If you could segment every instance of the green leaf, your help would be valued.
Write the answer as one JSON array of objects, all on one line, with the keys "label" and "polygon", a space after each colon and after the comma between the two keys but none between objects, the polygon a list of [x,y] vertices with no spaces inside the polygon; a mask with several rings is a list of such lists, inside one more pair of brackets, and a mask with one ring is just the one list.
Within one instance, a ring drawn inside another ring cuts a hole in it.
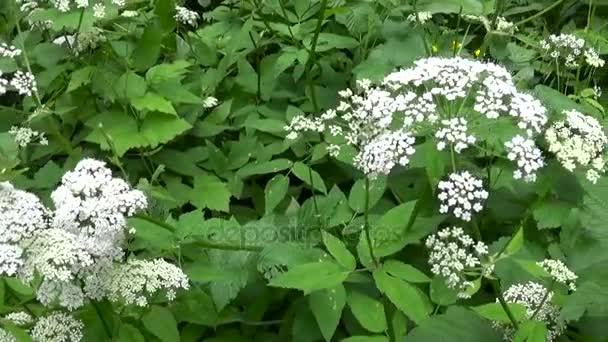
[{"label": "green leaf", "polygon": [[[365,185],[365,179],[359,179],[354,184],[349,194],[348,203],[352,209],[360,213],[365,212],[365,198],[366,194]],[[381,176],[369,181],[369,209],[374,207],[382,197],[386,190],[386,177]]]},{"label": "green leaf", "polygon": [[331,341],[335,331],[339,323],[346,300],[344,285],[340,284],[332,288],[313,292],[309,296],[309,306],[326,341]]},{"label": "green leaf", "polygon": [[175,0],[157,0],[153,3],[155,4],[154,13],[158,16],[162,29],[166,32],[172,32],[176,25],[176,22],[174,17],[175,13]]},{"label": "green leaf", "polygon": [[[492,321],[497,321],[507,323],[511,322],[506,312],[500,303],[489,303],[471,308],[479,314],[479,315]],[[510,311],[513,315],[516,321],[522,321],[526,316],[526,307],[520,304],[514,303],[509,303],[508,306]]]},{"label": "green leaf", "polygon": [[289,179],[283,175],[279,174],[274,177],[266,184],[264,192],[265,192],[265,213],[270,214],[276,207],[285,197],[287,193],[289,186]]},{"label": "green leaf", "polygon": [[557,228],[561,226],[570,213],[571,206],[564,202],[557,201],[553,200],[549,200],[542,203],[541,205],[534,209],[533,213],[534,217],[537,222],[537,227],[540,229],[553,228]]},{"label": "green leaf", "polygon": [[397,252],[403,248],[408,242],[406,237],[408,223],[416,205],[416,201],[408,201],[388,210],[379,220],[372,222],[372,239],[377,256],[386,256]]},{"label": "green leaf", "polygon": [[171,311],[163,307],[157,306],[152,306],[149,312],[142,317],[142,323],[147,330],[162,341],[165,342],[179,342],[180,338],[177,323]]},{"label": "green leaf", "polygon": [[461,10],[463,14],[467,14],[480,15],[484,14],[482,2],[479,0],[443,0],[439,2],[432,0],[422,0],[417,2],[417,11],[427,11],[433,13],[459,13]]},{"label": "green leaf", "polygon": [[183,119],[156,113],[148,113],[145,118],[140,131],[140,134],[146,143],[147,147],[154,148],[161,144],[169,142],[192,127],[188,122]]},{"label": "green leaf", "polygon": [[76,70],[71,73],[70,81],[67,88],[66,92],[71,92],[79,88],[84,85],[90,84],[91,80],[92,74],[95,70],[95,67],[91,66],[86,66],[77,70]]},{"label": "green leaf", "polygon": [[539,321],[533,320],[535,321],[526,321],[521,324],[520,325],[513,339],[514,342],[546,342],[547,332],[548,332],[545,323]]},{"label": "green leaf", "polygon": [[521,227],[511,239],[506,247],[505,252],[508,255],[513,255],[517,253],[521,248],[523,246],[524,240],[524,236],[523,227]]},{"label": "green leaf", "polygon": [[289,50],[282,53],[277,59],[273,68],[273,77],[276,78],[281,74],[287,69],[293,65],[296,60],[298,55],[297,51],[291,51]]},{"label": "green leaf", "polygon": [[161,26],[157,21],[154,21],[145,28],[142,36],[138,39],[134,50],[132,56],[133,63],[132,64],[135,69],[139,71],[143,71],[155,65],[160,55],[161,49],[161,44],[163,37]]},{"label": "green leaf", "polygon": [[[359,46],[359,42],[355,39],[351,37],[338,35],[331,33],[327,33],[322,32],[318,36],[316,51],[319,52],[327,51],[333,49],[349,49],[354,48]],[[304,44],[309,50],[311,47],[312,36],[311,37],[304,40]]]},{"label": "green leaf", "polygon": [[129,102],[134,99],[144,96],[147,87],[146,82],[143,77],[138,75],[132,71],[128,71],[121,75],[118,79],[114,85],[114,90],[118,97]]},{"label": "green leaf", "polygon": [[176,303],[173,309],[176,319],[180,322],[187,322],[200,325],[213,327],[217,324],[218,316],[212,299],[203,290],[191,289],[180,296],[180,300]]},{"label": "green leaf", "polygon": [[18,293],[19,294],[26,296],[30,296],[34,294],[34,289],[19,279],[15,278],[4,278],[5,281],[7,286],[12,290]]},{"label": "green leaf", "polygon": [[458,300],[458,291],[455,290],[448,287],[445,282],[445,279],[441,277],[436,276],[431,280],[430,291],[430,297],[433,302],[439,305],[447,306],[456,303]]},{"label": "green leaf", "polygon": [[338,263],[347,269],[351,271],[355,270],[356,266],[356,261],[354,257],[346,247],[344,243],[340,240],[331,234],[325,231],[322,231],[322,235],[323,241],[330,254],[335,258]]},{"label": "green leaf", "polygon": [[407,342],[427,342],[431,341],[454,342],[503,342],[502,336],[492,327],[491,322],[480,317],[472,311],[458,306],[450,306],[445,314],[437,315],[431,317],[412,330],[407,337]]},{"label": "green leaf", "polygon": [[269,161],[263,162],[256,161],[248,164],[243,167],[236,172],[237,177],[244,178],[254,175],[266,174],[281,171],[289,168],[294,164],[288,159],[277,159]]},{"label": "green leaf", "polygon": [[149,221],[138,218],[130,218],[128,221],[130,226],[135,229],[135,236],[145,242],[148,247],[163,250],[172,250],[174,242],[173,233],[166,229]]},{"label": "green leaf", "polygon": [[389,342],[389,340],[386,336],[382,336],[378,335],[379,336],[352,336],[341,340],[341,342]]},{"label": "green leaf", "polygon": [[429,277],[414,267],[408,264],[395,260],[387,260],[382,266],[382,270],[387,273],[395,277],[399,278],[408,282],[417,283],[427,283],[431,281]]},{"label": "green leaf", "polygon": [[385,316],[384,305],[379,300],[372,298],[360,292],[352,290],[348,292],[347,301],[351,311],[361,325],[362,326],[369,331],[377,333],[381,333],[387,329],[386,314]]},{"label": "green leaf", "polygon": [[317,290],[332,288],[342,283],[346,278],[350,272],[344,271],[343,267],[331,262],[321,261],[322,262],[309,263],[297,265],[291,268],[286,272],[274,277],[269,283],[270,286],[296,289],[301,290],[306,294],[310,293]]},{"label": "green leaf", "polygon": [[292,167],[292,171],[294,175],[308,185],[317,190],[327,195],[327,190],[324,182],[319,173],[313,170],[308,166],[301,162],[295,162]]},{"label": "green leaf", "polygon": [[223,182],[215,176],[211,175],[203,175],[194,177],[194,186],[190,195],[191,201],[197,208],[202,209],[207,208],[220,211],[229,212],[229,206],[231,194],[228,189],[227,184]]},{"label": "green leaf", "polygon": [[560,113],[564,110],[576,109],[584,113],[585,112],[584,107],[578,104],[567,96],[556,90],[547,86],[543,85],[538,85],[533,89],[539,100],[541,100],[545,106],[557,113]]},{"label": "green leaf", "polygon": [[161,96],[155,93],[151,92],[147,92],[143,97],[136,98],[131,101],[131,103],[135,109],[142,111],[146,110],[149,111],[156,111],[173,115],[177,115],[175,110],[171,103]]},{"label": "green leaf", "polygon": [[120,325],[119,332],[119,341],[141,342],[145,342],[145,339],[139,330],[131,324],[124,323]]},{"label": "green leaf", "polygon": [[412,320],[418,324],[420,324],[428,318],[431,310],[429,303],[420,290],[406,282],[400,279],[391,276],[385,272],[377,269],[373,274],[376,285],[380,291],[386,295],[392,303],[396,305],[398,309],[404,313]]},{"label": "green leaf", "polygon": [[156,86],[164,82],[172,80],[181,80],[187,72],[187,70],[191,65],[188,61],[182,60],[178,60],[172,63],[165,63],[156,65],[149,69],[146,73],[146,79],[149,84],[153,86]]}]

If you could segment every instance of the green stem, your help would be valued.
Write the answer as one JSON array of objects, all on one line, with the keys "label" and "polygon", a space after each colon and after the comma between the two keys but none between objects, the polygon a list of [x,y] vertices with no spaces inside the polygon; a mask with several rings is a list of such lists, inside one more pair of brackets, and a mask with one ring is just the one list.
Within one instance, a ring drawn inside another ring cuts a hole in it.
[{"label": "green stem", "polygon": [[369,217],[369,212],[370,182],[368,176],[365,179],[365,202],[364,207],[365,205],[364,220],[364,227],[365,235],[369,250],[370,256],[375,266],[377,267],[379,266],[379,262],[374,254],[371,236],[370,230]]},{"label": "green stem", "polygon": [[[258,252],[263,250],[263,247],[259,246],[249,246],[242,244],[230,244],[215,242],[199,240],[191,243],[191,244],[204,248],[211,249],[223,250],[240,251],[247,251]],[[176,227],[172,225],[145,214],[137,214],[132,217],[141,219],[149,222],[159,226],[167,230],[172,232],[176,231]]]},{"label": "green stem", "polygon": [[541,16],[556,7],[564,1],[562,0],[557,0],[556,2],[540,11],[537,13],[518,22],[513,25],[516,27],[531,21]]},{"label": "green stem", "polygon": [[543,306],[548,298],[550,291],[547,287],[542,299],[538,306],[528,320],[534,320],[534,319],[540,311]]},{"label": "green stem", "polygon": [[102,315],[96,302],[95,301],[91,301],[92,306],[94,310],[99,317],[101,321],[104,328],[106,334],[111,341],[112,339],[112,334],[110,329],[106,321]]},{"label": "green stem", "polygon": [[501,291],[499,286],[498,281],[494,280],[491,283],[495,293],[496,293],[498,299],[500,304],[504,310],[512,324],[515,329],[517,330],[519,325],[516,319],[510,309]]},{"label": "green stem", "polygon": [[311,101],[315,112],[319,111],[318,101],[317,100],[314,87],[312,80],[311,70],[316,61],[316,48],[319,36],[322,26],[324,19],[325,11],[327,4],[327,0],[321,0],[321,7],[319,11],[318,19],[314,34],[312,39],[311,46],[308,59],[305,65],[305,73],[310,93],[311,93]]}]

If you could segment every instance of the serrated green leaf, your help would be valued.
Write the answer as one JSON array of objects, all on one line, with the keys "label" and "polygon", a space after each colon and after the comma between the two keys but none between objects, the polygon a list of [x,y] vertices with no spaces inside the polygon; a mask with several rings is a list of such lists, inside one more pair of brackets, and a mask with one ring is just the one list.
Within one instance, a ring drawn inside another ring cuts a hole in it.
[{"label": "serrated green leaf", "polygon": [[119,337],[120,341],[141,342],[145,342],[145,340],[143,336],[139,330],[131,324],[124,323],[120,325],[119,332]]},{"label": "serrated green leaf", "polygon": [[458,306],[450,306],[445,314],[436,315],[423,322],[417,327],[413,329],[407,336],[407,342],[427,342],[431,341],[460,342],[499,342],[503,341],[502,336],[492,327],[491,322],[480,317],[472,311]]},{"label": "serrated green leaf", "polygon": [[92,66],[86,66],[82,68],[77,70],[76,70],[71,73],[71,77],[66,92],[71,92],[85,85],[90,84],[92,75],[96,68]]},{"label": "serrated green leaf", "polygon": [[145,28],[141,37],[137,40],[135,48],[132,55],[132,64],[135,69],[139,71],[144,71],[153,66],[159,58],[161,50],[161,44],[163,37],[163,32],[160,25],[157,21],[153,21]]},{"label": "serrated green leaf", "polygon": [[513,255],[517,253],[521,248],[523,246],[524,240],[524,231],[522,226],[515,234],[509,242],[507,246],[506,245],[505,253],[508,255]]},{"label": "serrated green leaf", "polygon": [[134,99],[144,96],[147,88],[146,82],[144,78],[138,75],[132,71],[127,71],[118,78],[113,86],[114,87],[114,91],[119,98],[125,100],[129,102]]},{"label": "serrated green leaf", "polygon": [[415,283],[426,283],[432,281],[429,277],[414,267],[408,264],[395,260],[387,260],[382,266],[382,270],[387,273],[391,275],[399,278],[405,281]]},{"label": "serrated green leaf", "polygon": [[188,70],[187,70],[191,65],[188,61],[182,60],[178,60],[172,63],[167,63],[156,65],[149,69],[146,73],[146,80],[151,86],[156,86],[170,80],[175,80],[180,81]]},{"label": "serrated green leaf", "polygon": [[513,339],[514,342],[546,342],[547,334],[548,333],[547,328],[544,322],[533,320],[535,321],[526,321],[521,324],[520,325]]},{"label": "serrated green leaf", "polygon": [[[492,321],[496,321],[506,323],[510,323],[511,321],[508,315],[505,310],[500,303],[490,303],[482,305],[473,307],[471,308],[481,316]],[[526,307],[521,304],[513,303],[509,303],[508,306],[509,309],[516,321],[520,321],[526,318]]]},{"label": "serrated green leaf", "polygon": [[147,247],[162,250],[172,250],[174,242],[173,233],[166,229],[149,221],[138,218],[131,218],[128,220],[129,226],[135,229],[135,236],[144,241]]},{"label": "serrated green leaf", "polygon": [[360,292],[354,290],[348,292],[347,301],[351,311],[363,327],[369,331],[377,333],[380,333],[386,330],[387,326],[385,311],[384,306],[379,300],[370,297]]},{"label": "serrated green leaf", "polygon": [[340,284],[335,287],[317,291],[314,292],[309,295],[309,306],[326,341],[331,341],[335,331],[339,323],[346,300],[344,285]]},{"label": "serrated green leaf", "polygon": [[152,306],[149,312],[144,315],[141,320],[145,328],[151,333],[162,341],[165,342],[180,342],[180,337],[176,321],[172,313],[166,308],[158,306]]},{"label": "serrated green leaf", "polygon": [[411,319],[418,324],[420,324],[428,318],[431,310],[430,306],[422,292],[403,280],[393,277],[381,270],[375,270],[373,275],[376,285],[380,291],[388,297],[391,302]]},{"label": "serrated green leaf", "polygon": [[270,214],[276,207],[285,197],[287,193],[289,186],[289,179],[283,175],[276,175],[266,184],[264,192],[265,194],[265,213]]},{"label": "serrated green leaf", "polygon": [[337,238],[326,231],[322,231],[322,238],[325,245],[331,255],[335,258],[338,263],[347,269],[351,271],[355,270],[356,266],[356,261],[354,257],[346,247],[344,243]]},{"label": "serrated green leaf", "polygon": [[288,159],[276,159],[271,161],[261,162],[256,161],[248,164],[243,167],[236,172],[237,177],[244,178],[255,175],[265,174],[272,173],[284,170],[289,168],[294,164]]},{"label": "serrated green leaf", "polygon": [[272,279],[269,283],[270,286],[296,289],[301,290],[306,294],[310,293],[317,290],[332,288],[340,284],[345,280],[349,273],[340,266],[334,263],[322,261],[297,265],[291,268],[286,272],[279,275]]},{"label": "serrated green leaf", "polygon": [[155,93],[151,92],[147,92],[144,96],[138,98],[132,99],[131,103],[136,110],[145,111],[143,110],[152,111],[156,111],[173,115],[177,115],[177,114],[172,104],[167,100],[161,96]]},{"label": "serrated green leaf", "polygon": [[319,191],[325,194],[327,193],[327,189],[324,182],[319,173],[312,169],[304,163],[300,162],[295,162],[292,167],[292,171],[295,176],[301,180],[306,184]]},{"label": "serrated green leaf", "polygon": [[[365,211],[365,200],[366,194],[365,183],[366,183],[365,179],[359,179],[354,184],[349,194],[348,201],[349,206],[354,210],[361,213]],[[370,209],[374,207],[382,197],[386,190],[386,177],[381,176],[369,181],[369,207]]]},{"label": "serrated green leaf", "polygon": [[202,175],[194,177],[194,186],[190,195],[191,202],[199,209],[203,209],[207,208],[220,211],[229,212],[229,208],[230,198],[232,195],[228,189],[227,184],[215,176],[211,175]]},{"label": "serrated green leaf", "polygon": [[541,205],[534,209],[533,214],[536,221],[539,229],[554,228],[560,227],[569,214],[571,209],[571,206],[564,202],[556,201],[544,201]]}]

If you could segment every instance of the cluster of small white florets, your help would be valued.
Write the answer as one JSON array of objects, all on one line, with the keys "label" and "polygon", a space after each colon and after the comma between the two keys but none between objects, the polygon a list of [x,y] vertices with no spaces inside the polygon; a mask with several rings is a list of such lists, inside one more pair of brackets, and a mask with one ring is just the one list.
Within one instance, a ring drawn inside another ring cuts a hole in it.
[{"label": "cluster of small white florets", "polygon": [[545,165],[541,150],[536,145],[534,141],[521,135],[517,135],[504,144],[507,152],[507,158],[512,161],[516,161],[517,168],[514,172],[513,177],[516,179],[522,179],[527,182],[534,182],[537,176],[536,172]]},{"label": "cluster of small white florets", "polygon": [[13,126],[8,132],[13,138],[17,144],[21,147],[25,147],[32,143],[36,141],[41,145],[48,145],[48,141],[44,133],[33,130],[28,127],[23,127]]},{"label": "cluster of small white florets", "polygon": [[569,171],[573,171],[579,166],[586,169],[586,176],[589,181],[596,183],[599,178],[601,173],[605,171],[606,164],[604,158],[604,153],[608,139],[605,134],[603,128],[597,119],[583,114],[575,110],[563,111],[566,116],[566,120],[556,122],[547,129],[545,136],[548,146],[549,151],[555,154],[559,162]]},{"label": "cluster of small white florets", "polygon": [[[507,303],[522,304],[526,310],[526,319],[532,319],[543,322],[547,325],[548,333],[546,337],[546,342],[552,342],[565,330],[565,323],[559,319],[560,312],[558,307],[552,303],[553,292],[550,291],[542,285],[534,282],[530,282],[522,284],[515,284],[508,288],[503,294],[504,298]],[[495,322],[494,326],[504,331],[504,341],[512,341],[516,330],[511,326],[506,325],[502,323]]]},{"label": "cluster of small white florets", "polygon": [[406,19],[410,22],[413,23],[425,24],[427,21],[431,20],[433,15],[429,12],[424,11],[422,12],[412,13],[408,15]]},{"label": "cluster of small white florets", "polygon": [[550,259],[546,259],[541,262],[538,262],[537,265],[543,268],[546,272],[550,274],[553,279],[557,282],[567,286],[571,291],[576,291],[576,281],[579,277],[567,267],[563,262],[559,260]]},{"label": "cluster of small white florets", "polygon": [[206,109],[212,108],[218,105],[218,99],[212,96],[207,96],[203,101],[202,106],[205,110]]},{"label": "cluster of small white florets", "polygon": [[[479,275],[486,274],[492,271],[485,271],[481,259],[488,255],[488,247],[481,241],[476,242],[469,236],[465,234],[462,228],[458,227],[446,228],[430,236],[426,240],[425,245],[430,251],[428,263],[431,265],[431,272],[436,275],[444,278],[448,287],[459,291],[459,297],[464,298],[470,297],[466,292],[471,288],[473,284],[470,280],[470,274],[475,273]],[[491,269],[491,265],[486,268]]]},{"label": "cluster of small white florets", "polygon": [[[17,92],[21,95],[31,96],[36,90],[37,85],[34,76],[29,71],[25,72],[20,70],[15,71],[10,79],[8,78],[4,78],[2,70],[0,70],[0,95],[5,94],[8,90],[13,90]],[[4,43],[0,43],[0,57],[15,59],[21,55],[22,51],[14,46]]]},{"label": "cluster of small white florets", "polygon": [[563,33],[559,35],[551,35],[545,40],[541,40],[540,45],[543,50],[548,54],[548,56],[559,61],[563,61],[565,66],[569,68],[578,68],[584,56],[584,61],[590,66],[598,68],[603,66],[605,62],[594,49],[590,47],[586,47],[586,43],[584,39],[575,36],[571,34],[565,34]]},{"label": "cluster of small white florets", "polygon": [[70,315],[62,312],[58,312],[45,317],[39,318],[36,322],[30,333],[31,337],[34,342],[46,342],[50,341],[59,342],[74,342],[81,341],[83,337],[83,332],[84,324]]},{"label": "cluster of small white florets", "polygon": [[175,9],[176,9],[176,13],[174,16],[175,20],[185,25],[193,26],[197,26],[197,21],[200,17],[198,13],[190,10],[185,7],[181,6],[176,6]]},{"label": "cluster of small white florets", "polygon": [[[542,131],[547,121],[546,109],[531,95],[518,92],[511,75],[505,68],[495,64],[457,57],[453,58],[431,57],[416,61],[412,67],[395,71],[376,84],[366,80],[358,80],[356,89],[339,91],[340,101],[336,108],[328,110],[318,117],[295,116],[285,128],[288,139],[297,139],[303,132],[311,132],[343,138],[344,144],[332,139],[332,155],[336,155],[342,144],[350,145],[356,149],[355,165],[369,176],[388,173],[395,165],[406,165],[415,148],[413,139],[418,135],[427,135],[432,132],[439,150],[449,147],[459,152],[477,142],[478,138],[468,131],[475,131],[471,124],[491,125],[484,120],[492,120],[500,117],[512,120],[515,126],[531,139]],[[406,140],[403,144],[398,144],[393,139],[400,134]],[[395,153],[397,145],[408,153]]]},{"label": "cluster of small white florets", "polygon": [[[67,12],[73,9],[86,9],[91,6],[93,11],[93,15],[98,18],[102,18],[105,17],[106,6],[103,1],[93,0],[49,0],[50,4],[57,9],[62,12]],[[116,6],[121,7],[125,6],[125,0],[112,0],[111,3]],[[39,0],[38,3],[43,2]]]},{"label": "cluster of small white florets", "polygon": [[12,334],[1,328],[0,329],[0,341],[3,342],[17,342],[17,339]]},{"label": "cluster of small white florets", "polygon": [[461,118],[453,118],[440,121],[441,127],[436,133],[435,136],[438,140],[436,149],[441,150],[445,149],[446,145],[451,144],[454,148],[455,153],[459,153],[470,145],[475,143],[476,139],[473,135],[467,134],[467,123],[466,119],[459,117]]},{"label": "cluster of small white florets", "polygon": [[[29,314],[25,312],[21,311],[16,311],[18,312],[14,312],[7,314],[4,318],[4,319],[9,321],[15,325],[20,327],[28,325],[32,323],[33,321],[33,317]],[[1,339],[0,337],[0,341],[4,341]]]},{"label": "cluster of small white florets", "polygon": [[121,301],[127,305],[147,306],[149,301],[157,292],[161,290],[165,291],[167,299],[174,300],[177,289],[189,289],[188,277],[176,266],[161,259],[151,260],[129,260],[127,263],[118,265],[113,271],[108,286],[108,290],[110,300],[115,301]]},{"label": "cluster of small white florets", "polygon": [[[505,17],[497,16],[495,24],[495,30],[500,32],[509,33],[514,33],[517,29],[514,23],[510,22]],[[467,14],[465,14],[461,17],[469,21],[482,23],[488,31],[493,30],[491,21],[487,17]]]},{"label": "cluster of small white florets", "polygon": [[438,187],[440,191],[437,197],[440,201],[440,213],[445,213],[452,212],[456,217],[466,221],[470,221],[472,216],[472,212],[480,212],[483,208],[483,203],[488,197],[488,192],[484,190],[482,181],[472,175],[467,171],[463,171],[450,174],[447,180],[439,182]]},{"label": "cluster of small white florets", "polygon": [[[131,189],[124,180],[112,177],[111,170],[102,162],[92,159],[83,159],[74,169],[63,176],[60,186],[50,194],[55,208],[53,212],[48,211],[34,195],[15,189],[8,183],[0,183],[0,266],[0,273],[11,276],[17,275],[24,281],[32,281],[37,273],[43,279],[37,290],[37,299],[45,306],[57,305],[72,310],[79,308],[89,299],[98,300],[106,297],[111,298],[122,295],[111,292],[120,290],[120,282],[132,283],[133,275],[127,276],[113,273],[117,263],[121,262],[124,256],[123,246],[128,228],[126,218],[147,206],[147,199],[141,191]],[[176,289],[188,287],[188,280],[180,269],[163,261],[156,260],[152,262],[140,261],[144,265],[150,265],[141,272],[146,277],[135,287],[125,286],[134,292],[141,290],[144,295],[166,289],[169,299],[174,298]]]}]

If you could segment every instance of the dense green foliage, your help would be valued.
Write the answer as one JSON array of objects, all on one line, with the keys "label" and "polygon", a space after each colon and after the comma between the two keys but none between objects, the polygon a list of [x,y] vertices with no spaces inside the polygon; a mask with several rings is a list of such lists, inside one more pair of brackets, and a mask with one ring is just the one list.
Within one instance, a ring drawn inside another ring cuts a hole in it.
[{"label": "dense green foliage", "polygon": [[[608,50],[608,0],[185,0],[127,0],[124,8],[105,0],[105,16],[97,19],[92,8],[58,11],[51,1],[38,1],[39,9],[22,11],[22,1],[4,0],[0,2],[0,38],[23,51],[19,58],[0,58],[0,69],[5,76],[19,70],[32,71],[38,86],[30,97],[10,91],[0,97],[0,180],[38,195],[46,204],[64,174],[86,157],[107,161],[116,174],[147,195],[148,209],[128,219],[136,232],[128,241],[128,257],[162,258],[182,268],[191,282],[172,302],[160,298],[147,307],[124,307],[106,300],[88,304],[71,313],[84,323],[84,341],[324,341],[370,342],[393,341],[502,341],[504,327],[512,326],[512,341],[544,341],[551,327],[518,303],[504,303],[502,294],[512,285],[533,280],[549,288],[565,329],[555,341],[607,341],[608,332],[608,178],[602,177],[594,184],[579,170],[571,173],[550,156],[534,183],[513,179],[514,166],[499,158],[512,127],[499,124],[475,132],[489,142],[485,153],[457,155],[457,164],[484,178],[490,198],[470,223],[439,212],[437,184],[455,170],[454,154],[436,150],[432,142],[417,137],[416,151],[407,167],[396,166],[389,175],[370,178],[353,166],[351,150],[331,157],[331,143],[315,132],[290,140],[285,127],[297,116],[315,117],[340,103],[339,90],[356,88],[356,80],[380,81],[396,69],[411,67],[416,60],[430,56],[467,58],[477,61],[491,61],[509,69],[518,88],[538,98],[546,108],[550,123],[558,119],[564,110],[576,110],[604,123],[606,101],[596,89],[604,87],[605,68],[566,68],[540,45],[550,34],[573,33],[600,54]],[[431,270],[425,239],[442,228],[456,225],[488,245],[494,272],[488,276],[476,275],[470,298],[462,298]],[[38,317],[53,311],[36,300],[36,286],[5,276],[0,282],[0,314],[26,309]],[[576,292],[559,285],[536,261],[560,259],[577,275]],[[46,135],[49,143],[18,146],[9,131],[14,126],[29,127]],[[176,4],[200,13],[195,26],[176,20]],[[24,330],[3,319],[0,324],[22,341],[30,340]],[[72,35],[74,40],[60,45],[55,39]],[[503,19],[515,25],[506,29],[496,26]],[[428,12],[433,16],[424,23],[417,16]],[[120,15],[126,10],[137,12],[132,16]]]}]

